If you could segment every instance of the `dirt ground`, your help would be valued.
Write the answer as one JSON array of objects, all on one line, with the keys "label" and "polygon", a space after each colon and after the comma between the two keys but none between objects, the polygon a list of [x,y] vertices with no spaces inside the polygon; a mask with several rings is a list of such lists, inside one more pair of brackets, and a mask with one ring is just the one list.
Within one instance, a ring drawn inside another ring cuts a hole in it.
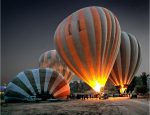
[{"label": "dirt ground", "polygon": [[150,110],[149,105],[150,104],[148,100],[146,99],[130,99],[126,97],[118,97],[114,98],[110,98],[106,100],[93,99],[83,100],[71,100],[63,102],[49,102],[31,103],[13,103],[7,104],[2,105],[1,110],[1,115],[149,115]]}]

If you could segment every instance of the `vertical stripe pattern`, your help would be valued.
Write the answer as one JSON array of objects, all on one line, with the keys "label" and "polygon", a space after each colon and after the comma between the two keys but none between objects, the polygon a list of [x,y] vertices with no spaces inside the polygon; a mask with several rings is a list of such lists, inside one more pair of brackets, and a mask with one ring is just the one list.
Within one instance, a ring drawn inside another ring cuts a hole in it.
[{"label": "vertical stripe pattern", "polygon": [[120,26],[118,21],[117,19],[113,14],[113,13],[106,9],[101,7],[97,7],[93,6],[94,7],[87,7],[79,10],[74,13],[73,13],[61,22],[58,26],[55,32],[54,39],[55,39],[56,49],[58,53],[67,66],[79,77],[88,84],[92,87],[94,87],[97,83],[102,86],[104,86],[112,69],[119,50],[121,39],[120,41],[121,31]]},{"label": "vertical stripe pattern", "polygon": [[136,73],[140,65],[141,61],[141,48],[139,43],[136,39],[135,36],[132,35],[125,32],[122,32],[121,37],[121,41],[120,50],[119,52],[113,68],[112,70],[109,78],[111,81],[115,86],[119,86],[123,87],[127,85],[129,85],[133,78],[135,73]]},{"label": "vertical stripe pattern", "polygon": [[[21,72],[17,75],[17,77],[12,80],[8,85],[6,89],[5,95],[5,99],[7,100],[11,100],[11,99],[15,100],[19,99],[21,100],[30,99],[32,95],[33,96],[34,96],[42,98],[42,95],[48,94],[52,95],[56,98],[63,98],[68,97],[66,96],[70,94],[70,88],[67,82],[62,75],[58,73],[52,69],[51,69],[45,68],[47,69],[32,69]],[[62,94],[64,95],[59,95]]]},{"label": "vertical stripe pattern", "polygon": [[68,67],[60,58],[56,51],[57,50],[51,50],[46,52],[45,52],[42,54],[41,55],[39,59],[39,67],[42,68],[51,68],[55,70],[64,76],[64,77],[67,81],[69,84],[72,79],[74,75],[74,74]]}]

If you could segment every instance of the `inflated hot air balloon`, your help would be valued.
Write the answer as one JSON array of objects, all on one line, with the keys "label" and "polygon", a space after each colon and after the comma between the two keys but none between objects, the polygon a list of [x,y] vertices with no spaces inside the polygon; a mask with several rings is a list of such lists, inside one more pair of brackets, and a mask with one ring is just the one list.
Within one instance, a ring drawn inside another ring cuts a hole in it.
[{"label": "inflated hot air balloon", "polygon": [[51,50],[49,51],[48,51],[42,54],[39,59],[39,64],[40,68],[51,68],[62,74],[67,81],[69,84],[72,79],[74,75],[74,74],[66,65],[60,58],[56,51],[57,50]]},{"label": "inflated hot air balloon", "polygon": [[70,89],[69,85],[68,85],[66,80],[64,79],[62,75],[51,69],[45,68],[47,69],[30,69],[19,73],[8,85],[6,89],[4,97],[5,101],[9,102],[10,101],[25,101],[32,100],[33,95],[34,96],[37,98],[47,99],[50,98],[58,98],[63,99],[67,97],[70,93]]},{"label": "inflated hot air balloon", "polygon": [[117,19],[114,15],[113,13],[106,9],[101,7],[96,7],[92,6],[94,7],[87,7],[79,10],[69,16],[60,23],[57,28],[55,34],[54,38],[55,38],[56,49],[58,53],[68,67],[80,78],[90,86],[97,91],[100,91],[100,87],[104,86],[107,80],[113,66],[119,50],[120,42],[120,38],[121,32],[119,23]]},{"label": "inflated hot air balloon", "polygon": [[131,82],[140,65],[141,59],[141,48],[139,43],[134,36],[130,34],[125,33],[127,32],[122,32],[121,37],[121,41],[120,50],[119,52],[113,68],[109,77],[110,81],[117,87],[119,88],[121,93],[125,92],[124,91]]}]

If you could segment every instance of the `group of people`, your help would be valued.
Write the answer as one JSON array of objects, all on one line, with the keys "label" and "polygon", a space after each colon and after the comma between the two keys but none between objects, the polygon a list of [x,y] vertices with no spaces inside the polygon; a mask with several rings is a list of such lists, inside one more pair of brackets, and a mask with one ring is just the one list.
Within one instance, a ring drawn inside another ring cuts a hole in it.
[{"label": "group of people", "polygon": [[74,99],[82,99],[82,100],[96,98],[100,98],[101,97],[100,94],[88,94],[80,93],[78,94],[72,94],[67,98]]}]

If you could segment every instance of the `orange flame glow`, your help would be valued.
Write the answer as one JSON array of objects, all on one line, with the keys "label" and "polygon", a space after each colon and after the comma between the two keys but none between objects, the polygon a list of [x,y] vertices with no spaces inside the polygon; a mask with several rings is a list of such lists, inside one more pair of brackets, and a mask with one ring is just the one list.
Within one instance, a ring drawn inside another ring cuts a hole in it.
[{"label": "orange flame glow", "polygon": [[124,92],[127,88],[126,88],[122,86],[120,89],[120,93],[123,94]]},{"label": "orange flame glow", "polygon": [[104,83],[97,81],[92,81],[94,82],[90,82],[90,86],[97,92],[100,92],[102,87],[104,87],[105,83],[104,81]]}]

